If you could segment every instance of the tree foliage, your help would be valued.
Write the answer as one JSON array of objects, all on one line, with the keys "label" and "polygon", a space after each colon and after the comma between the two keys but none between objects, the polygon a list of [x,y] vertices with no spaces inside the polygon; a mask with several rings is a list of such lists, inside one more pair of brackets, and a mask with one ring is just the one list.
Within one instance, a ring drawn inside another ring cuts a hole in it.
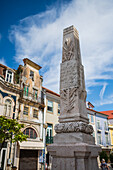
[{"label": "tree foliage", "polygon": [[100,161],[102,161],[102,159],[105,159],[106,164],[108,161],[108,156],[106,152],[104,151],[103,150],[100,154]]},{"label": "tree foliage", "polygon": [[112,168],[113,168],[113,153],[111,153],[110,156],[110,160]]},{"label": "tree foliage", "polygon": [[24,124],[20,124],[16,121],[18,120],[12,119],[7,119],[6,117],[2,116],[0,116],[0,143],[3,143],[7,141],[7,140],[11,140],[13,142],[21,141],[19,142],[26,141],[28,137],[29,136],[22,134],[24,133],[20,130],[24,127]]}]

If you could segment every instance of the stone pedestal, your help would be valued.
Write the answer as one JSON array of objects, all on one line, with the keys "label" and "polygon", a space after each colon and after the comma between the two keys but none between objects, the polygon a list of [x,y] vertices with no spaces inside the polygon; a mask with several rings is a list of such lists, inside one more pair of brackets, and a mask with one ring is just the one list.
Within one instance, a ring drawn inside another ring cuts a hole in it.
[{"label": "stone pedestal", "polygon": [[79,39],[78,31],[72,25],[71,27],[64,29],[63,36],[63,50],[61,67],[60,74],[60,111],[59,124],[56,124],[55,127],[56,134],[54,138],[54,143],[48,146],[48,150],[53,159],[52,164],[52,170],[98,170],[97,157],[101,151],[100,147],[95,145],[93,135],[92,137],[93,131],[93,127],[87,123],[89,123],[87,115],[86,104],[86,94],[84,76],[84,68],[81,61],[81,56],[80,52]]},{"label": "stone pedestal", "polygon": [[52,164],[52,170],[99,170],[98,166],[97,161],[98,152],[101,151],[100,147],[99,147],[95,145],[91,145],[84,143],[78,143],[74,144],[53,144],[50,146],[49,147],[49,151],[53,159]]}]

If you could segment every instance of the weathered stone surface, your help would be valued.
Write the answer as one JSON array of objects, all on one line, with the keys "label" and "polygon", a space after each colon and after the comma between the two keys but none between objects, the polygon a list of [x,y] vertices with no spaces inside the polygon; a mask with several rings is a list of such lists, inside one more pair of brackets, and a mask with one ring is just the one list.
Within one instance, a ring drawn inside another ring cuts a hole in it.
[{"label": "weathered stone surface", "polygon": [[[80,48],[79,45],[79,37],[78,32],[73,26],[66,29],[64,30],[63,43],[63,53],[61,66],[60,75],[60,93],[61,99],[60,103],[61,103],[60,109],[61,113],[59,118],[59,122],[65,122],[72,121],[70,122],[77,121],[83,121],[88,123],[87,113],[86,108],[86,94],[84,76],[84,71],[83,66],[81,62]],[[68,120],[67,118],[68,116]]]},{"label": "weathered stone surface", "polygon": [[49,147],[49,151],[51,155],[53,158],[52,170],[99,170],[97,162],[97,158],[98,152],[102,151],[101,150],[99,146],[86,144],[86,143],[68,144],[56,144],[56,143],[51,146],[53,147]]},{"label": "weathered stone surface", "polygon": [[92,135],[83,133],[82,132],[74,133],[70,133],[72,132],[68,133],[59,133],[55,135],[54,139],[54,143],[59,144],[57,143],[62,144],[71,144],[69,143],[73,144],[80,143],[78,142],[83,143],[81,142],[86,143],[92,145],[95,143],[94,138]]},{"label": "weathered stone surface", "polygon": [[56,124],[55,128],[56,134],[54,138],[54,142],[52,145],[48,146],[48,150],[51,155],[53,159],[52,166],[52,170],[98,170],[97,158],[98,154],[101,150],[100,147],[94,144],[94,138],[91,134],[93,133],[93,127],[90,125],[88,125],[88,120],[86,108],[86,95],[84,75],[84,70],[83,66],[81,62],[81,57],[79,43],[79,37],[78,32],[72,25],[71,27],[64,29],[63,36],[63,50],[61,67],[60,74],[60,111],[59,124]]},{"label": "weathered stone surface", "polygon": [[55,127],[55,132],[58,133],[62,133],[77,132],[81,132],[89,134],[92,134],[93,132],[94,131],[92,126],[87,124],[88,123],[80,122],[67,122],[69,123],[64,123],[56,124]]}]

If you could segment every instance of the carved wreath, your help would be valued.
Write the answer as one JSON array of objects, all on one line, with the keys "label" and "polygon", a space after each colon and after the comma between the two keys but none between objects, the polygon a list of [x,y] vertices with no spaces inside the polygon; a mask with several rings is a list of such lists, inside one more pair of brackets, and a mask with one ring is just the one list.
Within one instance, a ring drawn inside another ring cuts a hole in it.
[{"label": "carved wreath", "polygon": [[63,46],[63,53],[62,62],[67,61],[72,59],[74,55],[74,48],[73,41],[69,39],[66,39],[66,40]]},{"label": "carved wreath", "polygon": [[69,132],[67,133],[72,132],[82,132],[88,134],[92,134],[93,132],[94,131],[92,126],[86,123],[82,122],[70,122],[68,123],[60,123],[55,125],[55,132],[58,133],[65,133]]}]

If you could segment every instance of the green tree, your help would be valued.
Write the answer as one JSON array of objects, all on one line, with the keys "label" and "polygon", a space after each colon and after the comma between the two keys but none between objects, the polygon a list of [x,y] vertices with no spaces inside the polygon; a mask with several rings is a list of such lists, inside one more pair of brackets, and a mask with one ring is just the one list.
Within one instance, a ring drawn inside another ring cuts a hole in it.
[{"label": "green tree", "polygon": [[[24,124],[19,124],[16,119],[7,119],[6,117],[2,116],[0,116],[0,137],[1,149],[2,149],[4,144],[6,143],[4,142],[10,141],[11,145],[10,146],[10,150],[11,152],[11,147],[12,143],[20,141],[20,142],[25,141],[27,140],[28,136],[23,134],[24,133],[20,130],[24,127]],[[2,163],[1,161],[1,167],[0,167],[2,170]]]},{"label": "green tree", "polygon": [[7,119],[6,117],[2,116],[0,116],[0,143],[2,143],[2,144],[8,140],[12,140],[10,141],[15,142],[21,141],[19,142],[26,141],[28,137],[29,136],[22,134],[24,133],[20,130],[24,127],[24,124],[19,124],[16,119]]},{"label": "green tree", "polygon": [[110,160],[112,168],[113,168],[113,153],[111,153],[110,156]]},{"label": "green tree", "polygon": [[106,152],[104,151],[103,150],[100,154],[100,161],[102,161],[102,159],[105,159],[106,164],[108,161],[108,156]]}]

